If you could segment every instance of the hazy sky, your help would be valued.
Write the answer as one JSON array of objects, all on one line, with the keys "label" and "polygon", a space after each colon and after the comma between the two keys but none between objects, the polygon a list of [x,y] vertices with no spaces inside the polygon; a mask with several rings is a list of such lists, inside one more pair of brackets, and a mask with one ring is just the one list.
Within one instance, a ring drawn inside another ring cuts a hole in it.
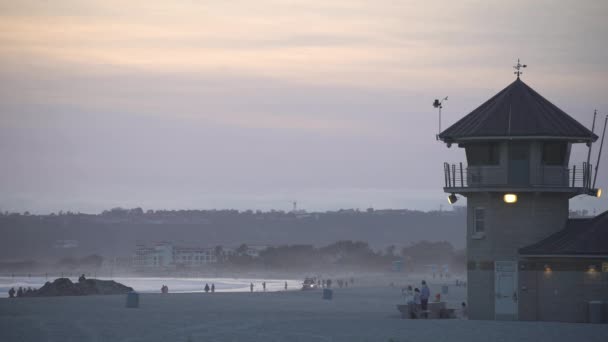
[{"label": "hazy sky", "polygon": [[[463,151],[436,142],[437,112],[431,105],[433,98],[450,96],[444,110],[444,128],[514,81],[512,66],[519,56],[528,66],[522,80],[589,127],[594,109],[608,115],[608,1],[313,1],[191,1],[66,1],[0,0],[0,210],[45,212],[60,210],[95,212],[115,206],[154,208],[219,208],[290,209],[290,201],[297,199],[303,208],[317,210],[366,206],[429,209],[446,203],[442,188],[442,162],[465,160]],[[596,200],[573,199],[573,206],[608,210],[608,199]],[[598,185],[608,187],[608,149],[604,154]],[[574,156],[576,163],[584,161],[584,152]]]}]

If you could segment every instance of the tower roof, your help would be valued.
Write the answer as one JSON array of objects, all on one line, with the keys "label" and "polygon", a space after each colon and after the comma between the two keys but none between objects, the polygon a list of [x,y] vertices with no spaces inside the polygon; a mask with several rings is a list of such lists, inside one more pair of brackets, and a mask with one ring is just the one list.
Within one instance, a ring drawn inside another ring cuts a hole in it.
[{"label": "tower roof", "polygon": [[518,78],[515,81],[467,115],[442,132],[438,137],[443,141],[449,143],[470,140],[493,140],[509,138],[532,139],[557,139],[582,142],[595,141],[598,137],[569,115],[547,100]]},{"label": "tower roof", "polygon": [[569,219],[564,229],[532,245],[519,249],[520,255],[557,255],[608,255],[608,210],[602,214],[591,219]]}]

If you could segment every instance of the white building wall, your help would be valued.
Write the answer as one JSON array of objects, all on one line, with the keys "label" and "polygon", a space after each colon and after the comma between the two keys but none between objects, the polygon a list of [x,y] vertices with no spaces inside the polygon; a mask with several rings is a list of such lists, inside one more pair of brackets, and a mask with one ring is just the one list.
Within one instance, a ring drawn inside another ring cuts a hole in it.
[{"label": "white building wall", "polygon": [[[568,194],[552,193],[518,193],[518,202],[514,204],[505,204],[501,193],[472,193],[467,196],[467,254],[469,317],[473,319],[494,319],[494,270],[493,266],[495,261],[518,261],[518,249],[535,243],[564,228],[568,218]],[[474,234],[474,210],[481,207],[485,209],[485,234]]]}]

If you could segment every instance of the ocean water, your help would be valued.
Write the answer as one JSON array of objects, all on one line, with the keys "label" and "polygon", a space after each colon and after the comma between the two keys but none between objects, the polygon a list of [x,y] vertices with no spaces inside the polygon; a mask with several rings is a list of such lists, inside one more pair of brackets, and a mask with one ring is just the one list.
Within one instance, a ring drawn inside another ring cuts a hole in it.
[{"label": "ocean water", "polygon": [[[266,291],[284,291],[285,281],[288,285],[288,290],[299,290],[303,280],[282,279],[229,278],[180,278],[158,277],[114,277],[113,280],[133,288],[137,291],[143,293],[160,293],[160,289],[162,285],[168,285],[170,293],[181,293],[204,292],[204,288],[206,284],[215,284],[216,292],[250,292],[250,283],[254,283],[254,291],[263,291],[262,283],[266,281]],[[0,298],[8,297],[8,292],[10,288],[26,287],[38,288],[42,287],[47,280],[45,277],[0,277]],[[69,277],[73,282],[77,282],[77,277]],[[48,278],[52,282],[55,278]],[[105,280],[110,278],[98,278]]]}]

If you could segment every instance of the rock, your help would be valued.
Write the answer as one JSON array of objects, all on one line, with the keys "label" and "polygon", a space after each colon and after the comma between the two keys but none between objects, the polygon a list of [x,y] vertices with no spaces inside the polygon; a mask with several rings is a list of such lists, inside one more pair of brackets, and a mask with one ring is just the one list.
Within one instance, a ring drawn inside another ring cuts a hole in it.
[{"label": "rock", "polygon": [[111,280],[87,279],[74,284],[69,278],[59,278],[52,282],[48,282],[38,290],[30,294],[30,296],[40,297],[59,296],[99,295],[125,294],[133,290],[132,288]]}]

